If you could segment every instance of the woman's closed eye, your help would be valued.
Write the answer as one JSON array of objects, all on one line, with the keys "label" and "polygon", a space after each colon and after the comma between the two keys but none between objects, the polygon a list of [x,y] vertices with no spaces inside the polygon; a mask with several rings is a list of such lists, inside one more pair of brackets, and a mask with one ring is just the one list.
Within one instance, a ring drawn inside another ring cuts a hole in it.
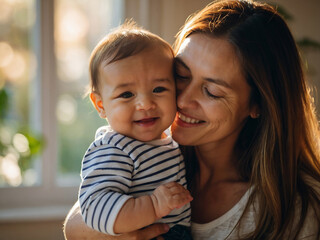
[{"label": "woman's closed eye", "polygon": [[221,96],[219,96],[212,93],[208,90],[209,89],[205,87],[204,90],[206,95],[210,97],[211,98],[218,99],[223,97]]},{"label": "woman's closed eye", "polygon": [[130,98],[134,96],[134,94],[132,92],[128,91],[122,93],[117,97],[120,98]]}]

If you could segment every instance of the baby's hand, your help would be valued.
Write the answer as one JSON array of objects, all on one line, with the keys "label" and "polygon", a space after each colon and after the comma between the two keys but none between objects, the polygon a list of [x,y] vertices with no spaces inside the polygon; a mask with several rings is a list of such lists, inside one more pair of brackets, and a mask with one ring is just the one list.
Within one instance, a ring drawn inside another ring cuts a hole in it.
[{"label": "baby's hand", "polygon": [[182,207],[183,206],[188,203],[193,199],[190,194],[188,190],[187,190],[181,185],[175,182],[172,182],[162,185],[155,189],[155,190],[151,196],[152,201],[154,208],[156,216],[159,219],[169,214],[173,209]]}]

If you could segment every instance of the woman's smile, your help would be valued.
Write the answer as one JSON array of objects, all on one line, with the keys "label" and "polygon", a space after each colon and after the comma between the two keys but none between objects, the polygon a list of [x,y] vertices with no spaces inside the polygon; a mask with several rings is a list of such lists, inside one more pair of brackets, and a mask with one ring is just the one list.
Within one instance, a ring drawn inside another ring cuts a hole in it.
[{"label": "woman's smile", "polygon": [[189,124],[191,126],[197,125],[201,123],[204,123],[204,121],[199,120],[190,116],[185,115],[180,112],[177,113],[177,119],[175,119],[179,122],[176,122],[180,125],[182,125],[182,124],[186,126]]}]

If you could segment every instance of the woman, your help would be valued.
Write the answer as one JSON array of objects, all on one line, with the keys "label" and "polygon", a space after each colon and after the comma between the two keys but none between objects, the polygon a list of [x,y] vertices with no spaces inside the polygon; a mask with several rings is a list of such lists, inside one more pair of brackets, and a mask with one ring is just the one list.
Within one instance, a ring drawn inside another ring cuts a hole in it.
[{"label": "woman", "polygon": [[[237,0],[214,2],[190,18],[178,34],[175,45],[176,55],[177,98],[178,114],[172,126],[173,138],[182,145],[186,161],[190,190],[194,199],[191,204],[192,208],[192,231],[195,239],[320,239],[320,131],[313,104],[302,70],[300,58],[293,38],[285,22],[270,6],[254,2]],[[78,239],[90,236],[94,239],[150,239],[166,231],[166,226],[157,225],[117,238],[100,235],[94,238],[91,231],[84,228],[77,211],[71,211],[66,227],[67,239]],[[73,228],[85,230],[76,237]]]}]

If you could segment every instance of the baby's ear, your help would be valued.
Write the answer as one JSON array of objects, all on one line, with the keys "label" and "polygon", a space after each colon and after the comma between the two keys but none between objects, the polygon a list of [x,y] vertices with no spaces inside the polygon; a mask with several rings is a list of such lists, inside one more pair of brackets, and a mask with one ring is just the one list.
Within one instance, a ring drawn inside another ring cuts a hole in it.
[{"label": "baby's ear", "polygon": [[99,96],[101,95],[95,92],[91,92],[90,94],[90,98],[92,103],[96,109],[98,113],[101,118],[106,118],[106,115],[102,100],[101,96]]}]

